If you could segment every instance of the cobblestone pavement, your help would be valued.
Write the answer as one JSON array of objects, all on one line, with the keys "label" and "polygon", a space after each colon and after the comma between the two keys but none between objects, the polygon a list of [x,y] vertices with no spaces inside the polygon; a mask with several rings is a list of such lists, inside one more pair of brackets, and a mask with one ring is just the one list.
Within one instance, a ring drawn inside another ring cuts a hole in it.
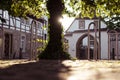
[{"label": "cobblestone pavement", "polygon": [[116,61],[108,60],[100,60],[96,61],[92,60],[93,61],[83,60],[78,60],[74,61],[68,60],[63,61],[49,60],[34,61],[22,60],[0,60],[0,80],[120,80],[120,61],[114,60]]}]

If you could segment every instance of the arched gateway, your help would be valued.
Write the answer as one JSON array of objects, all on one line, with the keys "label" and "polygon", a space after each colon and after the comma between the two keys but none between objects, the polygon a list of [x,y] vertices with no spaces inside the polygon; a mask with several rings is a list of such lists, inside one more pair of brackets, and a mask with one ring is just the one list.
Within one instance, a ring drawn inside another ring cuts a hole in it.
[{"label": "arched gateway", "polygon": [[[91,22],[88,27],[88,32],[80,37],[77,42],[76,47],[76,57],[79,59],[93,59],[97,60],[98,59],[100,54],[99,51],[100,47],[99,49],[99,44],[98,43],[99,39],[97,39],[97,28],[94,22]],[[91,34],[90,32],[90,28],[93,23],[94,27],[93,31],[95,31]]]},{"label": "arched gateway", "polygon": [[[76,57],[79,59],[87,59],[88,57],[88,53],[87,55],[88,51],[88,47],[87,43],[88,45],[87,41],[88,35],[87,33],[85,34],[83,34],[78,40],[76,46]],[[93,59],[93,49],[91,49],[90,58],[91,59]],[[92,40],[94,38],[91,34],[90,36]],[[92,44],[91,43],[91,45],[92,45]]]},{"label": "arched gateway", "polygon": [[[76,57],[79,59],[84,59],[82,60],[87,59],[88,59],[88,34],[86,33],[82,35],[78,40],[76,46]],[[90,57],[89,55],[90,59],[95,59],[95,57],[94,53],[95,55],[94,50],[94,36],[90,35]],[[97,60],[98,59],[100,58],[99,54],[100,55],[98,52],[98,47],[97,50],[97,54],[96,52],[97,56]],[[97,44],[98,46],[98,41]]]}]

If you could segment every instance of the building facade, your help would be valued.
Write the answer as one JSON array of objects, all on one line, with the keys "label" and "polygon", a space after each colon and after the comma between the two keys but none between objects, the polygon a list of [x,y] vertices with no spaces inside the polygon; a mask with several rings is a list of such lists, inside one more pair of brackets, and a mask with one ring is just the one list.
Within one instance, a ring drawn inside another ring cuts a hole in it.
[{"label": "building facade", "polygon": [[38,19],[32,16],[28,16],[27,19],[22,18],[14,17],[8,14],[8,11],[4,11],[0,10],[0,17],[4,18],[5,20],[5,22],[0,21],[0,59],[6,59],[21,58],[25,58],[32,59],[36,58],[38,50],[37,52],[37,50],[38,48],[43,46],[43,41],[46,37],[45,35],[47,34],[45,30],[43,28],[46,24],[46,20],[44,19]]},{"label": "building facade", "polygon": [[106,24],[98,18],[88,19],[90,18],[76,18],[70,26],[66,31],[65,37],[68,41],[68,45],[69,45],[68,51],[71,56],[71,57],[75,57],[79,59],[119,59],[120,53],[120,30],[111,30],[107,29]]}]

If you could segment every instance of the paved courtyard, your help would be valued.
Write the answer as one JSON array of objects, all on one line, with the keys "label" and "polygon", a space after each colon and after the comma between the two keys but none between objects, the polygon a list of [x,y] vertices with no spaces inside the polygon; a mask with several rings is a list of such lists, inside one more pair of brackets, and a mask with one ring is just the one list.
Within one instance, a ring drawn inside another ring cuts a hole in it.
[{"label": "paved courtyard", "polygon": [[32,61],[24,60],[0,60],[0,80],[120,80],[120,61],[104,60],[100,60],[96,61],[92,60],[91,61],[85,60],[77,60],[73,61],[69,60],[62,61],[50,60]]}]

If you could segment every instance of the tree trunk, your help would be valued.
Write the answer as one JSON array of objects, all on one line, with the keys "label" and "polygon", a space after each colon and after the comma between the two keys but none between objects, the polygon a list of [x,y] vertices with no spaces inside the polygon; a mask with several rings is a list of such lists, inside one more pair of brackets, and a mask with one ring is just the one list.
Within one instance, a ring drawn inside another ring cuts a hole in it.
[{"label": "tree trunk", "polygon": [[48,0],[47,3],[47,9],[50,15],[49,22],[48,30],[49,38],[48,44],[43,52],[39,55],[39,59],[68,59],[69,57],[70,56],[63,51],[62,34],[62,30],[63,31],[60,21],[59,23],[59,19],[62,15],[62,13],[64,9],[64,5],[62,1],[63,0]]}]

